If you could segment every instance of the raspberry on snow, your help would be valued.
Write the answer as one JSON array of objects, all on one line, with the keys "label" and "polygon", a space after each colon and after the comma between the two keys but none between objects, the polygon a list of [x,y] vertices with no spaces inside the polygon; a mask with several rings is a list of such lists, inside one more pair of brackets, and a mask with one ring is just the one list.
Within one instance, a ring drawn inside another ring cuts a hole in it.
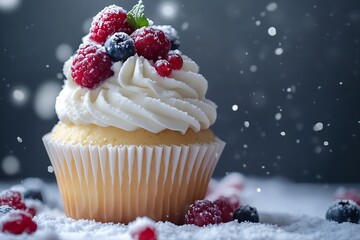
[{"label": "raspberry on snow", "polygon": [[2,225],[1,227],[1,231],[5,233],[9,233],[18,235],[19,234],[25,233],[30,234],[36,231],[37,229],[37,225],[27,213],[20,211],[11,211],[1,218]]},{"label": "raspberry on snow", "polygon": [[221,197],[215,201],[214,202],[218,207],[220,209],[221,213],[222,222],[224,223],[229,222],[233,220],[233,214],[234,210],[233,210],[231,205],[227,198]]},{"label": "raspberry on snow", "polygon": [[90,39],[101,44],[105,42],[107,38],[116,32],[124,32],[130,35],[134,30],[129,24],[127,18],[127,13],[124,9],[120,7],[115,5],[110,6],[106,7],[100,12],[95,16],[92,22],[90,30]]},{"label": "raspberry on snow", "polygon": [[204,226],[212,224],[217,224],[222,222],[221,216],[221,212],[217,205],[208,200],[198,200],[190,206],[185,216],[185,223],[188,224],[193,224],[199,226]]},{"label": "raspberry on snow", "polygon": [[170,40],[166,36],[161,30],[151,27],[145,27],[135,31],[132,35],[134,41],[137,54],[144,57],[149,60],[153,60],[154,62],[159,59],[165,59],[167,55],[170,50],[171,46]]},{"label": "raspberry on snow", "polygon": [[112,62],[110,58],[103,49],[99,46],[88,43],[86,44],[81,44],[73,60],[71,68],[71,75],[75,83],[83,87],[92,89],[108,78],[114,75],[114,73],[111,69],[112,65]]},{"label": "raspberry on snow", "polygon": [[21,193],[16,191],[8,190],[6,190],[0,193],[0,206],[3,205],[7,205],[15,209],[21,210],[25,210],[26,208],[26,206],[23,201],[23,197]]}]

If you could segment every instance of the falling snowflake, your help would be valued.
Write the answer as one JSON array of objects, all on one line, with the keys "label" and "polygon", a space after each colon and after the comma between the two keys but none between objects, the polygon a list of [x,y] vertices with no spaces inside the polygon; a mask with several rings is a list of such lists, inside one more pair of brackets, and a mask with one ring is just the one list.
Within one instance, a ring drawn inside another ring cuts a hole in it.
[{"label": "falling snowflake", "polygon": [[269,4],[268,3],[267,8],[266,6],[267,11],[272,12],[276,10],[278,6],[277,7],[277,3],[273,2]]},{"label": "falling snowflake", "polygon": [[10,12],[15,10],[18,9],[21,3],[21,0],[0,0],[0,9],[1,11]]},{"label": "falling snowflake", "polygon": [[277,32],[275,27],[270,27],[268,30],[268,34],[271,36],[275,36]]},{"label": "falling snowflake", "polygon": [[249,121],[244,121],[244,125],[247,129],[250,125]]},{"label": "falling snowflake", "polygon": [[64,44],[60,44],[56,49],[56,57],[58,61],[63,62],[67,60],[73,53],[73,50],[71,46],[67,44],[63,43]]},{"label": "falling snowflake", "polygon": [[159,7],[159,11],[162,16],[167,19],[174,19],[176,17],[179,10],[178,4],[176,2],[172,1],[166,1],[162,3],[161,3]]},{"label": "falling snowflake", "polygon": [[22,105],[26,103],[29,97],[29,91],[26,87],[22,86],[21,86],[14,88],[14,90],[12,92],[12,99],[14,104],[18,105]]},{"label": "falling snowflake", "polygon": [[249,68],[251,72],[256,72],[257,70],[257,66],[255,65],[251,65],[250,68]]},{"label": "falling snowflake", "polygon": [[17,139],[18,142],[21,143],[23,142],[22,138],[18,136]]},{"label": "falling snowflake", "polygon": [[232,106],[232,110],[235,111],[239,110],[238,109],[238,104],[237,106],[236,104]]},{"label": "falling snowflake", "polygon": [[34,107],[35,111],[39,117],[46,120],[46,119],[50,119],[55,116],[55,100],[61,89],[61,85],[59,83],[52,81],[48,81],[50,82],[46,82],[39,87],[36,92],[34,102]]},{"label": "falling snowflake", "polygon": [[183,22],[181,26],[181,28],[184,32],[185,31],[189,28],[189,22]]},{"label": "falling snowflake", "polygon": [[280,120],[282,118],[282,114],[280,113],[276,113],[275,115],[275,119],[278,120]]},{"label": "falling snowflake", "polygon": [[276,56],[277,55],[282,55],[283,53],[283,49],[281,48],[276,48],[274,52]]},{"label": "falling snowflake", "polygon": [[317,123],[313,126],[313,130],[316,131],[321,131],[323,128],[323,123],[319,122]]},{"label": "falling snowflake", "polygon": [[2,160],[2,164],[1,164],[3,172],[8,175],[13,175],[17,174],[20,170],[20,163],[18,159],[18,158],[13,155],[8,155]]},{"label": "falling snowflake", "polygon": [[49,173],[53,173],[54,171],[53,167],[52,166],[48,166],[47,169],[47,170]]}]

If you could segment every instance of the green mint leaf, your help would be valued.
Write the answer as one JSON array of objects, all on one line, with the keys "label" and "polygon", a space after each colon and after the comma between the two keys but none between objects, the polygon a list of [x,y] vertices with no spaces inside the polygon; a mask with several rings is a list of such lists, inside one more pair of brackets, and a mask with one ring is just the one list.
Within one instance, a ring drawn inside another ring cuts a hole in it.
[{"label": "green mint leaf", "polygon": [[144,13],[145,8],[143,4],[142,0],[139,0],[138,4],[137,4],[128,12],[127,16],[129,24],[136,29],[140,29],[138,28],[149,26],[149,22]]}]

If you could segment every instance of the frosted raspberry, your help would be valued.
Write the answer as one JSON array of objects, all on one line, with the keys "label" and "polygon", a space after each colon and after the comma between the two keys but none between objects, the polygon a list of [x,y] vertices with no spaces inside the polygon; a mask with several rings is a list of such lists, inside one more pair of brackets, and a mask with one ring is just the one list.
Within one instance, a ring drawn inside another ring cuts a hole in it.
[{"label": "frosted raspberry", "polygon": [[37,224],[33,221],[31,217],[24,212],[18,211],[10,212],[1,218],[3,223],[1,227],[1,231],[5,233],[18,234],[26,233],[30,234],[36,231],[37,229]]},{"label": "frosted raspberry", "polygon": [[224,223],[229,222],[233,220],[233,213],[235,209],[232,208],[228,199],[224,197],[221,197],[215,201],[214,202],[219,209],[220,209],[221,213],[222,222]]},{"label": "frosted raspberry", "polygon": [[3,205],[7,205],[15,209],[21,210],[25,210],[26,208],[26,206],[23,201],[23,197],[21,193],[16,191],[8,190],[4,191],[0,194],[0,206]]},{"label": "frosted raspberry", "polygon": [[107,38],[116,32],[124,32],[130,35],[134,30],[128,23],[127,18],[127,13],[124,9],[120,7],[115,5],[110,6],[106,7],[94,17],[90,30],[90,39],[91,39],[101,44],[105,42]]},{"label": "frosted raspberry", "polygon": [[199,226],[204,226],[212,224],[217,224],[222,222],[221,216],[221,212],[217,205],[216,205],[208,200],[198,200],[190,206],[185,216],[185,223],[188,224],[193,224]]},{"label": "frosted raspberry", "polygon": [[147,59],[155,61],[159,59],[165,59],[171,47],[170,41],[162,31],[158,29],[150,27],[146,27],[137,30],[131,35],[135,43],[135,47],[138,55],[143,56]]},{"label": "frosted raspberry", "polygon": [[98,46],[89,43],[87,44],[82,44],[78,50],[73,60],[71,68],[71,75],[75,83],[83,87],[89,88],[91,89],[95,87],[103,81],[112,76],[115,73],[111,70],[112,62],[103,49]]}]

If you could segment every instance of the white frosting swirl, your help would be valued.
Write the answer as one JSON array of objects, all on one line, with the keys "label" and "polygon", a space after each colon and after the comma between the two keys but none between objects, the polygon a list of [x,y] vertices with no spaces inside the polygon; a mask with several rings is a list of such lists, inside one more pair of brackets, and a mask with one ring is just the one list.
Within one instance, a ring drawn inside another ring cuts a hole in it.
[{"label": "white frosting swirl", "polygon": [[181,70],[176,70],[168,77],[160,77],[149,61],[136,55],[127,59],[124,63],[118,62],[113,65],[114,76],[104,81],[101,85],[94,89],[83,88],[75,84],[71,76],[71,69],[72,57],[64,64],[64,73],[67,79],[62,90],[56,100],[56,112],[61,122],[79,125],[93,124],[104,127],[112,126],[130,131],[142,128],[155,133],[168,129],[185,133],[189,127],[195,131],[208,128],[216,121],[216,105],[205,97],[207,89],[207,81],[202,75],[198,74],[199,68],[197,64],[189,58],[183,55],[184,64]]}]

